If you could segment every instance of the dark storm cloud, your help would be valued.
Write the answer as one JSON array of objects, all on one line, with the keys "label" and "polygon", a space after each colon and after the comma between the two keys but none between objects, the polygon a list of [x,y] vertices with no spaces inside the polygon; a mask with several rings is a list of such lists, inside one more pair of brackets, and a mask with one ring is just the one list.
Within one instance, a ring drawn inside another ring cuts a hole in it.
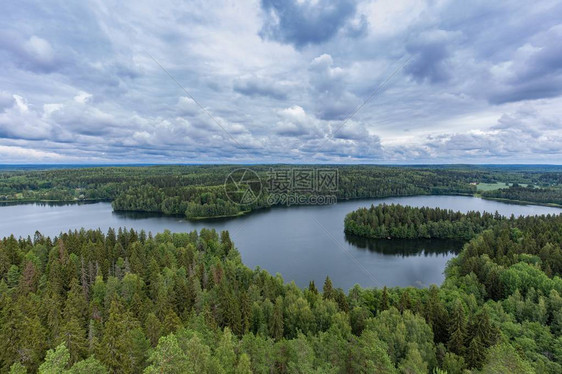
[{"label": "dark storm cloud", "polygon": [[506,103],[555,97],[559,96],[562,91],[562,77],[558,76],[552,77],[547,76],[534,79],[515,82],[506,86],[495,92],[493,90],[489,98],[490,103],[495,104],[502,104]]},{"label": "dark storm cloud", "polygon": [[439,83],[447,81],[450,77],[452,73],[449,62],[451,51],[454,47],[455,37],[454,33],[447,32],[443,30],[432,30],[414,36],[406,45],[407,52],[412,56],[412,61],[406,66],[406,72],[412,75],[418,82],[422,82],[426,80],[432,83]]},{"label": "dark storm cloud", "polygon": [[499,80],[497,88],[490,94],[490,102],[497,104],[519,101],[555,97],[562,93],[562,55],[560,47],[560,40],[562,40],[562,25],[558,25],[545,32],[538,34],[518,49],[515,53],[511,64],[507,69],[506,76]]},{"label": "dark storm cloud", "polygon": [[[336,35],[338,31],[344,27],[356,12],[357,0],[322,0],[312,1],[306,0],[302,1],[294,0],[262,0],[261,4],[265,19],[260,33],[262,37],[297,46],[302,47],[308,44],[317,44],[327,41]],[[362,19],[359,27],[349,29],[351,36],[362,36],[365,32],[366,20]]]}]

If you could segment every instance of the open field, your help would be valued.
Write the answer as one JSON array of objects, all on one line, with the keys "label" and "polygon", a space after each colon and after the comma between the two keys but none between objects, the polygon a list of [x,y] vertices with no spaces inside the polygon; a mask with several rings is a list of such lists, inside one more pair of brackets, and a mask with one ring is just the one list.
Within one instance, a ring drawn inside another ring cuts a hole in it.
[{"label": "open field", "polygon": [[501,182],[497,182],[495,183],[479,183],[477,186],[477,191],[488,191],[495,190],[503,188],[507,188],[510,186],[506,183]]}]

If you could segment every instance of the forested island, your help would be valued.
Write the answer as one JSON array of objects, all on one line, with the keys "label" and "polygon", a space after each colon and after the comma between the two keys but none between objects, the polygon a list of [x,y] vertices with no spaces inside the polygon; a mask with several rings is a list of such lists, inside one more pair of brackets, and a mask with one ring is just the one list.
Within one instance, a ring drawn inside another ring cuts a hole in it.
[{"label": "forested island", "polygon": [[[446,269],[446,279],[440,287],[363,289],[356,285],[346,293],[326,279],[320,291],[313,282],[304,290],[262,270],[245,267],[228,233],[203,229],[199,232],[150,234],[130,230],[72,231],[50,239],[37,232],[33,238],[6,237],[0,241],[0,371],[14,373],[369,373],[511,373],[561,373],[562,367],[562,215],[502,219],[472,238]],[[455,215],[446,211],[439,214],[454,221]],[[419,214],[405,209],[412,216]]]},{"label": "forested island", "polygon": [[[111,167],[23,170],[16,167],[0,169],[0,203],[43,202],[111,201],[115,211],[135,211],[184,216],[190,219],[234,216],[283,203],[268,201],[268,174],[271,169],[314,168],[337,170],[338,176],[337,188],[333,193],[338,200],[421,195],[478,195],[488,198],[556,205],[562,204],[562,169],[556,167],[478,166],[429,166],[409,167],[361,165],[252,165],[247,167],[257,173],[264,187],[258,199],[247,204],[240,204],[229,199],[225,191],[225,182],[230,172],[241,166],[227,165],[168,165],[158,166]],[[477,184],[497,182],[537,186],[533,188],[528,187],[521,191],[515,188],[479,192]],[[311,195],[320,192],[306,192]]]},{"label": "forested island", "polygon": [[367,208],[361,208],[348,214],[345,219],[344,228],[347,233],[363,237],[381,239],[451,239],[468,240],[502,220],[501,215],[484,212],[472,211],[466,213],[438,208],[404,206],[396,204],[381,204]]}]

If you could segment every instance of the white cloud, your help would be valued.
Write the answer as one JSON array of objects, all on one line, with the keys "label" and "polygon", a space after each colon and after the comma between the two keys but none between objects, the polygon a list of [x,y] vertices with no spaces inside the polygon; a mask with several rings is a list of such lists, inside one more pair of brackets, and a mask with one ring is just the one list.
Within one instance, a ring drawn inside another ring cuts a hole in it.
[{"label": "white cloud", "polygon": [[43,107],[43,111],[44,117],[48,117],[53,113],[63,108],[63,104],[57,103],[53,103],[49,104],[44,104]]},{"label": "white cloud", "polygon": [[52,48],[50,44],[47,40],[41,38],[33,35],[24,44],[24,50],[28,53],[29,57],[33,58],[38,62],[42,64],[49,64],[53,62],[54,58],[54,53]]},{"label": "white cloud", "polygon": [[29,110],[27,103],[27,101],[22,97],[18,95],[13,95],[14,101],[15,99],[15,104],[17,108],[22,114],[28,112]]},{"label": "white cloud", "polygon": [[74,101],[78,102],[79,103],[84,104],[91,100],[92,96],[92,95],[86,92],[82,91],[81,91],[74,97]]},{"label": "white cloud", "polygon": [[57,153],[26,148],[15,146],[6,146],[0,145],[0,159],[4,160],[8,160],[13,163],[14,162],[34,162],[38,163],[58,161],[65,161],[68,159]]}]

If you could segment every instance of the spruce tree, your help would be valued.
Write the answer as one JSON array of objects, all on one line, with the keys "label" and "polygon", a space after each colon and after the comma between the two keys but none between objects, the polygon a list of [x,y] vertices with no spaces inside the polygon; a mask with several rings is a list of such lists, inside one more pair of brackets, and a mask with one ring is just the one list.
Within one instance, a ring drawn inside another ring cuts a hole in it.
[{"label": "spruce tree", "polygon": [[388,287],[384,286],[383,289],[381,297],[380,307],[380,311],[383,311],[388,309],[389,307],[389,300],[387,288]]},{"label": "spruce tree", "polygon": [[283,304],[283,300],[280,295],[276,300],[274,307],[271,325],[270,326],[271,331],[270,332],[271,336],[276,340],[279,340],[283,338],[284,330]]},{"label": "spruce tree", "polygon": [[63,342],[55,348],[57,349],[50,349],[47,353],[44,361],[39,368],[39,374],[60,374],[66,372],[70,358],[70,354]]},{"label": "spruce tree", "polygon": [[466,325],[466,318],[464,309],[461,300],[456,300],[453,307],[452,313],[450,317],[449,324],[449,335],[450,337],[447,345],[450,351],[458,355],[464,355],[466,336],[467,338]]},{"label": "spruce tree", "polygon": [[242,353],[239,358],[238,363],[234,372],[236,374],[252,374],[250,358],[246,353]]},{"label": "spruce tree", "polygon": [[59,344],[64,344],[68,349],[70,356],[70,362],[71,364],[79,361],[86,357],[88,350],[88,342],[86,336],[86,330],[81,325],[79,321],[76,317],[71,317],[63,326],[56,341]]},{"label": "spruce tree", "polygon": [[466,356],[468,367],[476,368],[480,369],[486,357],[486,348],[479,336],[477,336],[472,339],[467,350]]},{"label": "spruce tree", "polygon": [[157,374],[161,373],[178,374],[196,374],[191,370],[189,358],[180,347],[176,335],[172,334],[161,338],[156,348],[152,352],[148,360],[150,364],[144,371],[144,374]]},{"label": "spruce tree", "polygon": [[324,283],[323,288],[323,298],[326,299],[333,299],[334,295],[334,291],[331,279],[327,276]]},{"label": "spruce tree", "polygon": [[405,310],[411,309],[411,299],[409,293],[410,292],[406,289],[401,295],[399,303],[399,309],[402,314]]},{"label": "spruce tree", "polygon": [[314,280],[311,280],[309,283],[308,290],[313,293],[316,294],[318,294],[318,289],[316,288]]},{"label": "spruce tree", "polygon": [[134,364],[131,352],[133,346],[130,331],[136,327],[135,321],[131,320],[129,313],[125,311],[120,302],[114,299],[111,304],[108,319],[104,326],[103,332],[103,336],[96,349],[96,357],[112,371],[128,373],[133,371]]}]

